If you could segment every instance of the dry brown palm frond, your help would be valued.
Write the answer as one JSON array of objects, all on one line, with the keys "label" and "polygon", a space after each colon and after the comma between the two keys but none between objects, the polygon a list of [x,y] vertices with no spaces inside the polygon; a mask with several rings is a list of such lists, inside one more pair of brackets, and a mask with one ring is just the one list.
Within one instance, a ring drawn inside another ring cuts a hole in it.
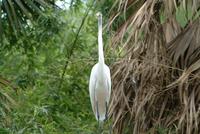
[{"label": "dry brown palm frond", "polygon": [[166,43],[168,43],[172,41],[181,31],[181,27],[180,25],[175,18],[176,17],[171,17],[173,18],[169,18],[163,25],[163,29],[166,41]]},{"label": "dry brown palm frond", "polygon": [[[174,63],[178,63],[178,59],[180,64],[179,63],[180,68],[184,68],[189,66],[193,63],[190,62],[194,62],[194,59],[199,59],[198,58],[198,53],[197,56],[191,57],[191,56],[194,52],[196,49],[200,48],[200,37],[199,39],[200,31],[200,27],[199,29],[200,21],[198,20],[197,20],[190,25],[176,37],[176,39],[171,42],[168,49],[168,52],[170,56]],[[194,58],[192,59],[190,58]]]},{"label": "dry brown palm frond", "polygon": [[200,93],[200,86],[199,88],[200,82],[199,83],[200,77],[200,50],[200,40],[199,35],[200,37],[200,25],[200,21],[199,19],[195,21],[184,30],[169,46],[168,52],[174,64],[174,66],[178,66],[179,68],[183,68],[185,71],[181,73],[180,74],[178,79],[174,82],[167,87],[169,87],[174,84],[177,85],[178,90],[179,94],[179,98],[184,107],[179,121],[179,125],[178,127],[179,129],[188,133],[192,133],[193,132],[198,133],[199,131],[198,126],[199,128],[200,121],[199,114],[197,110],[199,106],[200,99],[198,96],[194,97]]},{"label": "dry brown palm frond", "polygon": [[[113,86],[112,95],[109,113],[113,120],[113,130],[115,134],[130,133],[136,134],[147,133],[157,133],[157,127],[162,127],[167,128],[168,133],[172,133],[176,130],[177,133],[188,134],[196,134],[200,133],[199,127],[200,125],[200,46],[200,22],[198,14],[198,11],[200,7],[200,0],[182,0],[178,1],[174,0],[168,1],[153,0],[143,1],[132,0],[131,5],[137,4],[136,8],[132,12],[124,22],[120,24],[115,36],[113,38],[113,44],[117,45],[121,42],[126,52],[124,58],[117,62],[112,67],[112,74]],[[176,13],[182,6],[187,12],[192,9],[191,16],[188,20],[187,24],[183,27],[178,23]],[[111,24],[126,10],[127,6],[130,1],[124,0],[120,0],[117,16],[112,20]],[[160,16],[165,15],[164,22],[161,22]]]}]

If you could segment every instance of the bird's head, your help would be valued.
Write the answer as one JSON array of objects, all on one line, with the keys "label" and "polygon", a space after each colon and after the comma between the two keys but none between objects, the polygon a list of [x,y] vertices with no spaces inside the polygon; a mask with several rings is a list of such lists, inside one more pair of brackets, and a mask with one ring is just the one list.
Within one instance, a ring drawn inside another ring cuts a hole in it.
[{"label": "bird's head", "polygon": [[96,15],[99,19],[100,16],[101,18],[102,16],[101,12],[97,12]]}]

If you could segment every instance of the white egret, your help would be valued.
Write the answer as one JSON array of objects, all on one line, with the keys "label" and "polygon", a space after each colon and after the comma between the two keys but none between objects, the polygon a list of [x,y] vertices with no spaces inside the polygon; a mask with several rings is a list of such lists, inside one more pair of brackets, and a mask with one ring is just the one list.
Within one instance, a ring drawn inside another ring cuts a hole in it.
[{"label": "white egret", "polygon": [[93,66],[90,77],[89,87],[90,97],[92,108],[96,118],[99,122],[102,122],[107,119],[108,106],[111,92],[111,83],[110,70],[108,66],[104,63],[103,42],[102,35],[102,15],[101,13],[97,13],[98,21],[98,54],[99,58],[98,59],[98,63]]}]

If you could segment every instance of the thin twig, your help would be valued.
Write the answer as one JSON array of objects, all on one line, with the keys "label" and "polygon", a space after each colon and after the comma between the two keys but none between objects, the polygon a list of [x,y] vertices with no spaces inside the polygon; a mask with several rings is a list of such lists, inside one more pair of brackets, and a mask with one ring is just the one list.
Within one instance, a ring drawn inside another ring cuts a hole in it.
[{"label": "thin twig", "polygon": [[68,55],[67,54],[67,59],[64,66],[61,77],[60,83],[58,87],[59,87],[59,89],[62,87],[63,79],[66,72],[66,68],[67,69],[70,57],[73,55],[74,49],[76,46],[76,44],[78,40],[79,35],[81,30],[88,15],[90,11],[94,4],[95,0],[93,2],[86,11],[81,23],[81,24],[76,35],[76,36],[72,45],[72,47]]}]

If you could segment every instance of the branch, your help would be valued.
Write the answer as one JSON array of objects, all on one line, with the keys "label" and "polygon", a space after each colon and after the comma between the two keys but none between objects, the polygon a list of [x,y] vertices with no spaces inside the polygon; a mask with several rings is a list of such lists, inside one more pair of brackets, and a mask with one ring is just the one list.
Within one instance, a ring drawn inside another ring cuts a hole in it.
[{"label": "branch", "polygon": [[75,47],[76,49],[76,44],[78,40],[79,35],[81,30],[88,15],[90,11],[94,4],[95,0],[94,0],[92,4],[90,5],[86,11],[81,23],[80,27],[79,28],[75,38],[72,44],[72,47],[68,55],[67,54],[67,59],[69,60],[66,60],[62,73],[60,80],[60,83],[58,87],[59,87],[59,90],[62,86],[62,85],[65,73],[66,73],[66,69],[67,69],[70,57],[73,55],[74,49]]}]

